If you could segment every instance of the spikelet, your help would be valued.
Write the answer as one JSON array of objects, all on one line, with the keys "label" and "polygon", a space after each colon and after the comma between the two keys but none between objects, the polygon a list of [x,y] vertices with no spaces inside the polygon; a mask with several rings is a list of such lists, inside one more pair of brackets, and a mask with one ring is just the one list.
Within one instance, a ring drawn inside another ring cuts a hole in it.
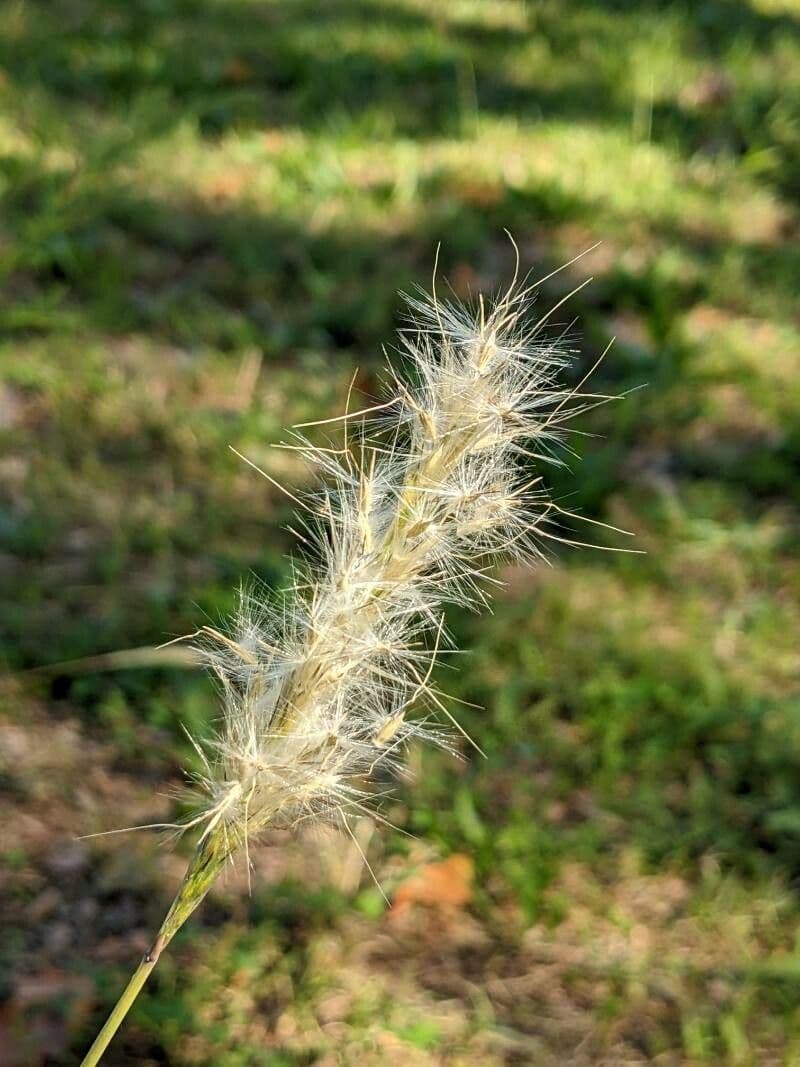
[{"label": "spikelet", "polygon": [[547,339],[545,319],[525,324],[535,289],[516,287],[516,282],[488,308],[481,299],[474,310],[422,296],[409,300],[412,324],[400,334],[402,373],[388,363],[388,396],[369,411],[343,415],[344,447],[316,447],[296,428],[286,447],[295,448],[319,469],[322,484],[305,499],[293,497],[301,507],[303,557],[294,563],[291,587],[271,601],[254,590],[242,595],[237,616],[228,634],[206,626],[202,632],[204,654],[222,689],[223,713],[219,735],[199,749],[205,765],[196,785],[205,798],[187,825],[202,827],[199,844],[184,882],[152,948],[85,1062],[94,1064],[165,945],[199,902],[225,863],[267,827],[292,826],[306,819],[331,818],[348,828],[348,816],[369,804],[369,784],[382,768],[401,769],[403,751],[413,737],[452,746],[460,730],[430,678],[437,655],[449,645],[441,610],[447,602],[473,608],[485,606],[493,579],[486,571],[498,557],[533,562],[543,557],[549,540],[564,540],[558,525],[564,513],[548,496],[540,474],[530,466],[557,463],[569,419],[604,399],[565,387],[559,377],[571,358],[563,338]]},{"label": "spikelet", "polygon": [[541,322],[527,329],[520,323],[531,293],[510,289],[488,313],[481,303],[475,313],[434,300],[410,300],[417,328],[402,333],[403,354],[411,372],[401,376],[390,367],[391,394],[373,423],[364,416],[343,450],[317,449],[298,433],[293,444],[323,471],[327,482],[305,504],[304,535],[312,556],[296,567],[293,584],[277,609],[245,595],[231,637],[208,631],[215,640],[205,651],[224,691],[224,725],[202,783],[209,794],[205,835],[219,828],[233,852],[267,825],[290,824],[316,815],[345,817],[348,811],[361,808],[368,794],[357,784],[384,763],[396,763],[410,737],[429,737],[440,743],[445,739],[439,719],[449,713],[430,681],[432,664],[446,639],[440,610],[446,601],[473,607],[486,603],[487,565],[498,557],[532,560],[540,556],[560,513],[523,461],[530,455],[552,464],[567,421],[586,403],[556,380],[569,355],[562,344],[540,338]]}]

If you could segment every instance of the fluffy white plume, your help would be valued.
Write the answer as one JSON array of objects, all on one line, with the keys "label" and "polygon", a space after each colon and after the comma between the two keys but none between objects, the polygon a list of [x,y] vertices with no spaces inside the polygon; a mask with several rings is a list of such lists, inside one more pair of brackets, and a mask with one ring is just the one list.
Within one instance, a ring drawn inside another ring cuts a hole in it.
[{"label": "fluffy white plume", "polygon": [[319,449],[297,432],[291,444],[319,466],[324,485],[302,502],[303,560],[295,564],[293,585],[277,603],[253,593],[244,596],[230,635],[205,627],[207,657],[222,686],[225,715],[200,779],[208,802],[192,824],[205,823],[204,834],[223,834],[228,855],[266,826],[293,824],[310,816],[339,816],[361,808],[370,796],[368,781],[382,764],[399,768],[404,747],[413,736],[448,745],[457,726],[430,677],[436,657],[447,641],[441,608],[446,601],[474,607],[486,604],[489,566],[496,558],[541,559],[547,540],[561,540],[557,525],[564,512],[550,500],[533,463],[556,463],[567,421],[604,398],[579,393],[558,382],[571,355],[562,338],[546,340],[546,318],[525,324],[533,290],[512,287],[489,308],[481,300],[474,311],[434,299],[411,299],[412,327],[401,332],[402,374],[389,365],[389,396],[369,412],[343,416],[344,446]]},{"label": "fluffy white plume", "polygon": [[229,858],[262,829],[315,817],[337,818],[349,830],[348,813],[362,809],[374,794],[369,786],[380,766],[401,770],[403,749],[414,736],[448,746],[459,728],[430,679],[438,653],[447,643],[442,610],[447,601],[474,608],[485,606],[493,579],[487,570],[498,557],[540,560],[550,539],[579,544],[560,535],[559,520],[567,513],[549,498],[535,467],[559,461],[567,421],[606,398],[559,385],[559,374],[571,358],[563,337],[548,342],[544,330],[552,312],[526,326],[533,290],[512,287],[488,309],[481,300],[474,312],[435,299],[411,299],[412,328],[401,332],[402,375],[389,365],[389,396],[370,410],[342,417],[345,435],[343,448],[316,447],[297,432],[291,445],[319,467],[323,487],[299,503],[303,558],[295,564],[293,585],[279,598],[245,594],[230,632],[203,627],[205,657],[220,681],[224,706],[220,732],[206,747],[196,746],[206,768],[196,781],[204,800],[196,816],[179,828],[204,827],[184,879],[156,937],[85,1058],[83,1067],[95,1066],[168,942],[199,904]]}]

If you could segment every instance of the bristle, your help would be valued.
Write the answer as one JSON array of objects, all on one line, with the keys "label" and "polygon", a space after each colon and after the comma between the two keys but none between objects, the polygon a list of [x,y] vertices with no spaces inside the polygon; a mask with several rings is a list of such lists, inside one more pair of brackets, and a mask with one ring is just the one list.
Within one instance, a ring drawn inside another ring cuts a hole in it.
[{"label": "bristle", "polygon": [[572,356],[566,335],[547,341],[542,320],[528,322],[532,291],[510,288],[490,308],[481,300],[475,310],[429,298],[409,300],[413,327],[401,332],[401,355],[409,371],[402,377],[390,366],[391,392],[363,410],[343,416],[345,447],[317,446],[295,431],[288,445],[313,462],[325,482],[302,502],[303,556],[293,564],[291,588],[277,602],[257,590],[242,594],[238,613],[227,634],[205,626],[205,654],[222,688],[223,721],[200,782],[208,797],[200,814],[207,834],[222,825],[233,850],[267,826],[292,824],[306,818],[340,818],[370,802],[368,782],[385,769],[401,771],[403,750],[412,738],[452,746],[451,715],[431,681],[434,664],[448,643],[441,608],[448,601],[473,608],[486,606],[493,580],[486,570],[499,557],[533,562],[545,557],[544,543],[559,537],[551,524],[567,513],[550,502],[540,474],[531,474],[529,458],[557,463],[565,422],[584,407],[584,400],[557,380]]}]

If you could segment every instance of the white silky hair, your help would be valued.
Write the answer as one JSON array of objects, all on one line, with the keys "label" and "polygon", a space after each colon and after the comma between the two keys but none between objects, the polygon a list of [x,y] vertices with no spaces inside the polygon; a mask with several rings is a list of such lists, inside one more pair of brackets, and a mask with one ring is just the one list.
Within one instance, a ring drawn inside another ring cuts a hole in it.
[{"label": "white silky hair", "polygon": [[518,287],[516,281],[489,306],[481,299],[474,308],[421,295],[409,300],[411,323],[400,335],[399,368],[388,363],[388,395],[369,410],[341,416],[345,440],[341,447],[316,446],[297,429],[285,446],[296,449],[318,467],[322,484],[302,499],[298,534],[302,555],[293,562],[291,586],[277,597],[256,588],[241,593],[238,611],[227,633],[204,626],[203,652],[221,687],[223,713],[217,736],[197,748],[205,767],[194,783],[205,799],[187,825],[203,825],[203,837],[219,828],[233,852],[261,830],[314,818],[339,819],[370,807],[381,768],[402,771],[404,750],[414,737],[455,749],[462,731],[431,678],[436,659],[450,644],[442,612],[445,602],[483,609],[496,582],[489,569],[499,558],[533,563],[545,559],[549,541],[573,542],[559,531],[565,512],[550,499],[538,468],[561,462],[569,420],[607,398],[563,385],[563,371],[575,358],[566,333],[548,338],[550,312],[538,320],[529,315],[536,287]]}]

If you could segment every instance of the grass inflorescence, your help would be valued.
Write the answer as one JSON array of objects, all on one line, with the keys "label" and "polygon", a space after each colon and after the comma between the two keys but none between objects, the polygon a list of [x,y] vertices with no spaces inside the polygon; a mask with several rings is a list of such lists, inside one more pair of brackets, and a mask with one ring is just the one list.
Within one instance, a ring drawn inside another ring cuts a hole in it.
[{"label": "grass inflorescence", "polygon": [[404,750],[414,738],[453,748],[464,732],[432,678],[436,658],[451,645],[442,608],[447,602],[478,609],[487,605],[494,578],[488,571],[498,558],[529,562],[544,558],[548,541],[567,540],[561,527],[567,512],[551,499],[537,466],[557,463],[571,419],[606,398],[563,384],[563,370],[572,360],[566,331],[551,337],[550,312],[537,319],[528,314],[537,286],[518,285],[516,275],[510,287],[489,305],[481,297],[474,308],[429,297],[409,299],[411,318],[395,357],[387,360],[387,396],[365,409],[349,412],[317,425],[344,424],[341,446],[314,444],[297,426],[285,446],[299,450],[321,473],[319,486],[302,498],[289,493],[300,508],[297,535],[301,548],[290,586],[275,598],[253,589],[241,594],[239,609],[227,632],[206,625],[194,635],[222,691],[222,726],[211,740],[195,743],[204,770],[195,777],[196,810],[177,830],[200,826],[199,842],[183,883],[153,945],[84,1063],[95,1063],[167,943],[202,900],[225,863],[242,851],[249,869],[250,842],[265,829],[317,819],[333,820],[352,836],[349,819],[374,806],[375,781],[385,770],[402,771]]}]

